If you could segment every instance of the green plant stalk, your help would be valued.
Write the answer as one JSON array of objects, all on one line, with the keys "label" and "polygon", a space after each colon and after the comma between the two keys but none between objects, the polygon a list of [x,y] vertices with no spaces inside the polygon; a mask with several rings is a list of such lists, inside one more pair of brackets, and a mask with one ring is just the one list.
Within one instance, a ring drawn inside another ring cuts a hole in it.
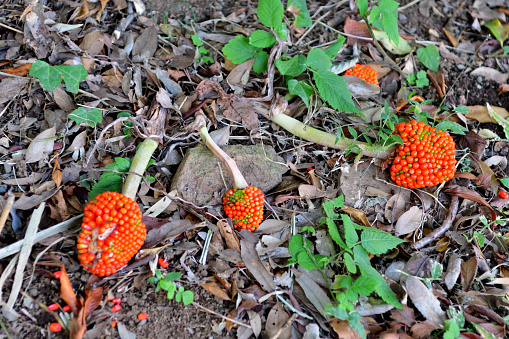
[{"label": "green plant stalk", "polygon": [[338,138],[334,135],[311,127],[283,113],[279,113],[269,119],[289,132],[303,139],[325,146],[345,151],[350,145],[356,145],[360,148],[363,155],[382,160],[387,159],[394,148],[394,146],[388,146],[370,145],[366,143],[342,137]]},{"label": "green plant stalk", "polygon": [[234,184],[234,188],[241,189],[247,188],[249,186],[246,181],[244,177],[237,166],[234,160],[219,147],[210,136],[207,129],[206,125],[202,125],[199,129],[199,132],[206,145],[213,154],[225,164],[230,173],[233,178]]},{"label": "green plant stalk", "polygon": [[134,200],[136,196],[142,178],[141,177],[145,171],[147,167],[152,155],[159,145],[158,141],[151,139],[146,139],[141,143],[132,161],[129,171],[137,174],[128,174],[122,190],[122,194]]}]

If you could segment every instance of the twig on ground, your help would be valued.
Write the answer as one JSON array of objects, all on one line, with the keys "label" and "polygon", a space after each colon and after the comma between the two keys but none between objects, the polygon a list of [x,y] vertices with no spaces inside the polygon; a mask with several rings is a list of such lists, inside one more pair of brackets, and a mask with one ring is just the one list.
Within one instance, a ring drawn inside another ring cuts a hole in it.
[{"label": "twig on ground", "polygon": [[14,204],[15,196],[9,190],[8,194],[8,198],[7,199],[1,215],[0,218],[0,233],[1,233],[4,227],[13,204]]},{"label": "twig on ground", "polygon": [[400,12],[417,4],[423,0],[415,0],[411,2],[399,8],[398,7],[398,12]]},{"label": "twig on ground", "polygon": [[441,226],[430,233],[430,234],[416,242],[413,246],[416,249],[420,249],[444,234],[451,227],[458,210],[459,200],[458,196],[452,196],[450,205],[448,213],[446,218]]},{"label": "twig on ground", "polygon": [[223,319],[234,323],[247,328],[252,329],[252,327],[251,326],[240,321],[236,320],[232,318],[229,318],[220,314],[216,312],[206,308],[195,302],[192,302],[192,306],[193,305],[199,308],[204,311],[215,315],[222,318]]}]

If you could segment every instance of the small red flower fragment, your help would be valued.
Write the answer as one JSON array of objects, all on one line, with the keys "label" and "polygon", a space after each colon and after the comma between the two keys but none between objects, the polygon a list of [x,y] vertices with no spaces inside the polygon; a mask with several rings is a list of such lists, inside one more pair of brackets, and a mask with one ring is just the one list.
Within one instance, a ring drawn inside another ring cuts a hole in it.
[{"label": "small red flower fragment", "polygon": [[158,261],[159,265],[163,268],[167,268],[169,265],[169,263],[162,258],[159,258]]},{"label": "small red flower fragment", "polygon": [[50,331],[53,332],[59,332],[63,329],[62,328],[60,324],[55,322],[56,323],[51,323],[50,326]]},{"label": "small red flower fragment", "polygon": [[122,300],[119,298],[115,298],[111,300],[112,302],[116,304],[121,303]]},{"label": "small red flower fragment", "polygon": [[114,305],[111,309],[111,311],[115,313],[116,312],[120,311],[121,309],[121,305],[119,304]]},{"label": "small red flower fragment", "polygon": [[142,321],[148,318],[148,314],[146,313],[139,313],[138,316],[137,316],[140,321]]},{"label": "small red flower fragment", "polygon": [[70,307],[71,306],[67,305],[62,308],[64,312],[66,312],[70,311]]},{"label": "small red flower fragment", "polygon": [[55,303],[54,303],[48,306],[48,308],[49,310],[54,311],[58,309],[59,309],[59,304]]},{"label": "small red flower fragment", "polygon": [[506,199],[509,197],[508,193],[504,192],[506,191],[500,190],[498,194],[501,197],[499,198]]},{"label": "small red flower fragment", "polygon": [[115,328],[117,325],[117,320],[113,320],[111,324],[109,325],[113,328]]},{"label": "small red flower fragment", "polygon": [[61,279],[60,278],[62,274],[62,271],[57,271],[53,273],[55,278],[57,279]]}]

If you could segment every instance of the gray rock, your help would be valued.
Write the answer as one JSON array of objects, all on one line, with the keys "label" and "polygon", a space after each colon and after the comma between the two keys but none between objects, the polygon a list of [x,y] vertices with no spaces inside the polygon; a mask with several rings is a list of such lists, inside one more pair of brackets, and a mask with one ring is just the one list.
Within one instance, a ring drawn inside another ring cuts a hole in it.
[{"label": "gray rock", "polygon": [[[185,200],[199,206],[219,204],[226,189],[223,181],[223,177],[228,188],[234,184],[230,174],[223,163],[218,159],[203,145],[198,146],[188,150],[177,171],[172,181],[171,190],[177,190],[179,196]],[[283,159],[277,155],[271,146],[259,146],[229,145],[221,148],[234,159],[249,185],[255,186],[265,193],[279,184],[282,180],[282,176],[287,170]]]}]

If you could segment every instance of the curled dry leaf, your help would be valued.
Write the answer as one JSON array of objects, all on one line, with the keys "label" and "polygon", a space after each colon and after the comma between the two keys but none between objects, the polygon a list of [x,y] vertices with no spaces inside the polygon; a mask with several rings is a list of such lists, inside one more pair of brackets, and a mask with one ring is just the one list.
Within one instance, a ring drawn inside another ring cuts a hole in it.
[{"label": "curled dry leaf", "polygon": [[28,147],[25,157],[27,163],[31,163],[36,162],[42,159],[45,155],[45,153],[50,153],[53,151],[54,139],[56,131],[56,127],[52,127],[48,129],[43,131],[38,135],[34,138]]},{"label": "curled dry leaf", "polygon": [[444,190],[445,193],[462,198],[468,199],[478,203],[489,208],[491,212],[492,221],[496,219],[496,213],[494,209],[490,206],[480,194],[465,187],[461,186],[454,185]]},{"label": "curled dry leaf", "polygon": [[214,281],[210,282],[208,282],[201,285],[201,287],[205,289],[208,292],[220,299],[227,301],[231,301],[231,299],[225,291]]},{"label": "curled dry leaf", "polygon": [[444,281],[448,289],[451,290],[454,286],[460,274],[462,261],[458,254],[457,254],[453,252],[449,258],[449,260],[447,268],[445,274]]},{"label": "curled dry leaf", "polygon": [[[265,327],[266,333],[269,338],[272,338],[286,322],[289,318],[288,314],[284,310],[281,303],[277,302],[272,308],[267,317],[266,325]],[[289,327],[281,333],[278,338],[285,339],[289,339],[291,336],[291,327]]]},{"label": "curled dry leaf", "polygon": [[461,281],[462,287],[464,291],[468,291],[474,280],[477,274],[477,266],[478,268],[477,259],[475,256],[465,262],[461,263]]}]

